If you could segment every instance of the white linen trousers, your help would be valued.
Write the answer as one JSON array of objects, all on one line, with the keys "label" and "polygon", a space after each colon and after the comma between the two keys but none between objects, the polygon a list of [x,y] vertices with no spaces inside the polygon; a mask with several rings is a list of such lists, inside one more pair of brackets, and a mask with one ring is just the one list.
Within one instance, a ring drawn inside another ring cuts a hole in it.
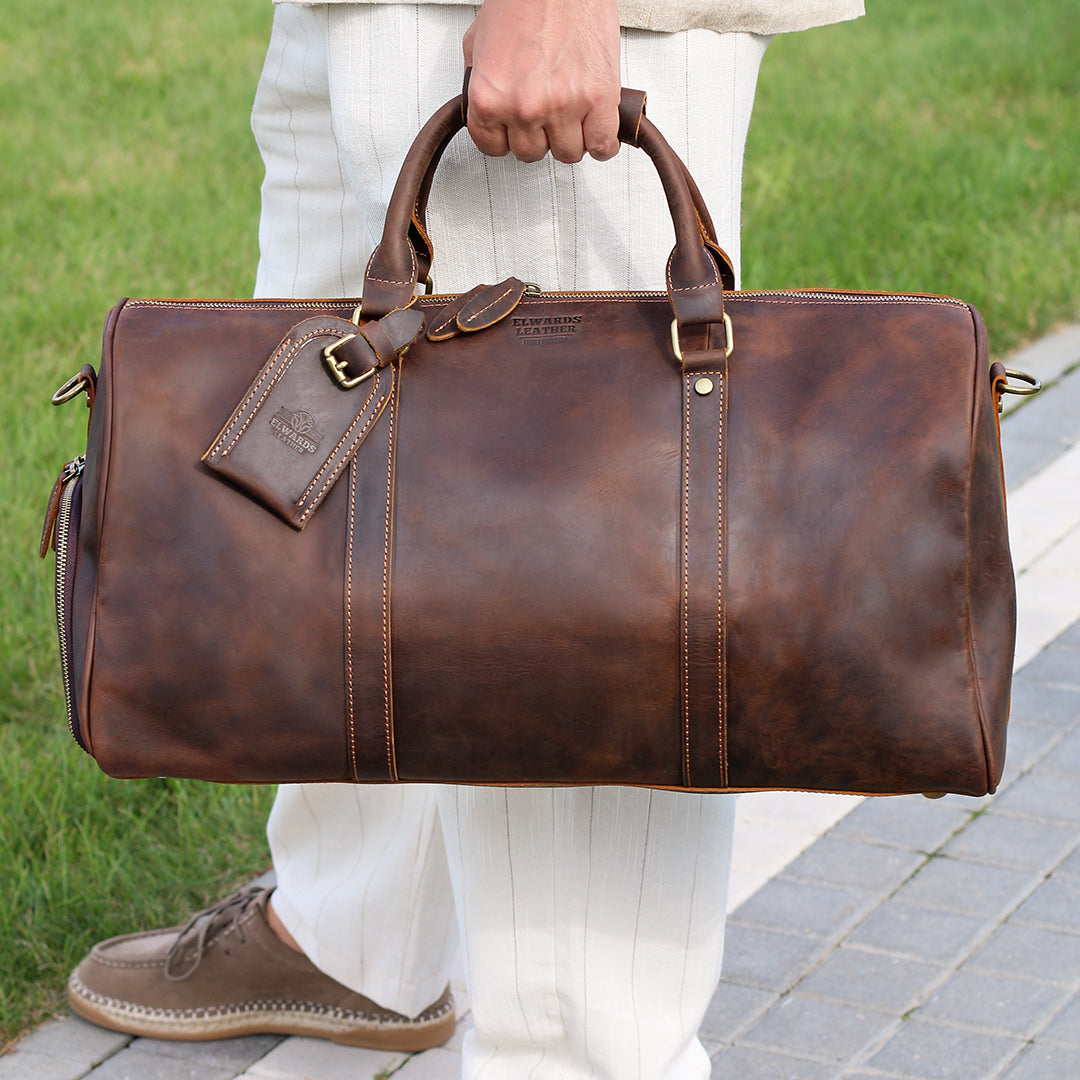
[{"label": "white linen trousers", "polygon": [[[547,789],[324,784],[281,787],[267,830],[278,879],[274,908],[310,959],[330,976],[392,1010],[413,1016],[441,995],[461,934],[473,1020],[462,1049],[464,1080],[678,1080],[709,1077],[710,1061],[696,1033],[719,978],[735,798],[615,787]],[[254,106],[253,127],[265,164],[257,296],[355,298],[401,162],[422,122],[461,88],[461,38],[477,9],[448,5],[280,4]],[[433,186],[428,219],[436,254],[432,273],[438,291],[451,292],[514,275],[552,289],[660,289],[673,233],[658,182],[645,154],[625,147],[611,163],[525,163],[482,157],[464,132],[450,145]],[[623,29],[623,83],[649,90],[649,114],[692,170],[706,198],[725,249],[737,260],[742,154],[765,37],[698,30],[668,35]]]}]

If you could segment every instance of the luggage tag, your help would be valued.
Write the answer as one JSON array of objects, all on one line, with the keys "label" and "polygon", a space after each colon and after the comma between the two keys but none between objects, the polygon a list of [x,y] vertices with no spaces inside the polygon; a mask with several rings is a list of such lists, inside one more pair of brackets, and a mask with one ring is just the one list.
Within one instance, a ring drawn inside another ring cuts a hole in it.
[{"label": "luggage tag", "polygon": [[408,307],[362,325],[330,315],[309,318],[292,327],[265,364],[202,459],[207,466],[242,489],[299,531],[303,529],[380,416],[394,391],[395,362],[424,331],[424,314]]}]

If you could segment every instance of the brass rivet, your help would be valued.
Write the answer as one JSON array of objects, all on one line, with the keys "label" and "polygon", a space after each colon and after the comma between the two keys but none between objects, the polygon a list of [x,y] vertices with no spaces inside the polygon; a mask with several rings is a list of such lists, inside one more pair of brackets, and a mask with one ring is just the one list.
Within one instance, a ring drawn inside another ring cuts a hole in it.
[{"label": "brass rivet", "polygon": [[714,388],[714,384],[712,380],[706,377],[702,377],[697,380],[694,385],[694,389],[696,393],[703,396],[711,393]]}]

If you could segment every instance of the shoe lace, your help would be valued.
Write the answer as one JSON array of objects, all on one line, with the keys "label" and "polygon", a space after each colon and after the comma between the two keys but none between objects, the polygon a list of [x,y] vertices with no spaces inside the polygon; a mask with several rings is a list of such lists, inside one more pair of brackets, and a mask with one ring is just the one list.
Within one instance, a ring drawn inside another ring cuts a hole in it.
[{"label": "shoe lace", "polygon": [[242,944],[245,940],[241,921],[248,908],[264,893],[264,887],[248,884],[215,904],[194,914],[182,928],[166,956],[164,967],[164,977],[170,981],[181,981],[190,977],[199,966],[207,948],[225,933],[235,932]]}]

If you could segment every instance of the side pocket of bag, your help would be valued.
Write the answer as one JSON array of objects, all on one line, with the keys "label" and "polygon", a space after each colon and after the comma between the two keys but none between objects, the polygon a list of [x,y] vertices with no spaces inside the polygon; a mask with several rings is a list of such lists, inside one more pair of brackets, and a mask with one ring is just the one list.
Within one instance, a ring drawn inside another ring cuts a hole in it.
[{"label": "side pocket of bag", "polygon": [[81,514],[83,458],[78,458],[66,465],[61,477],[63,484],[55,527],[55,599],[62,682],[67,717],[71,734],[84,751],[89,750],[81,730],[74,687],[73,608],[74,586],[78,555],[79,522]]}]

